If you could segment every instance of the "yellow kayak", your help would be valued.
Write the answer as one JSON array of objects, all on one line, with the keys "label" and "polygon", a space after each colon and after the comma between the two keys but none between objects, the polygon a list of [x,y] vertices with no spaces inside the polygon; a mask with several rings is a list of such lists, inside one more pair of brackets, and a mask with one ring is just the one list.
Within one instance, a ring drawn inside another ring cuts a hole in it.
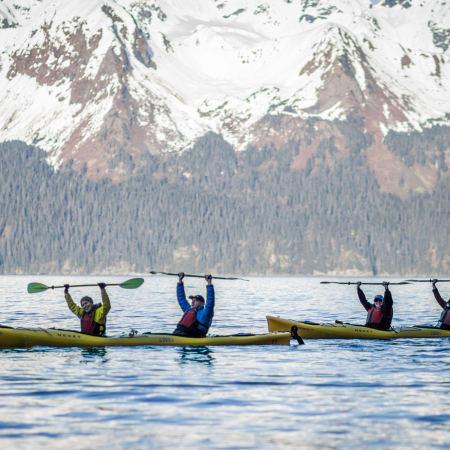
[{"label": "yellow kayak", "polygon": [[388,331],[383,330],[379,330],[361,325],[356,325],[337,321],[334,323],[318,323],[297,321],[279,318],[267,315],[267,319],[269,332],[282,332],[287,330],[291,330],[292,326],[298,326],[298,335],[304,339],[388,339],[411,338],[441,338],[450,337],[450,330],[445,330],[429,326],[417,326],[395,327]]},{"label": "yellow kayak", "polygon": [[116,346],[142,346],[146,345],[157,346],[187,346],[191,347],[216,346],[270,345],[290,345],[291,332],[280,333],[276,332],[258,335],[248,334],[240,334],[225,336],[210,336],[203,338],[192,338],[160,333],[124,334],[119,336],[101,337],[84,334],[80,332],[68,330],[33,328],[34,329],[4,327],[0,326],[0,349],[11,348],[27,348],[35,346],[58,347],[93,347]]}]

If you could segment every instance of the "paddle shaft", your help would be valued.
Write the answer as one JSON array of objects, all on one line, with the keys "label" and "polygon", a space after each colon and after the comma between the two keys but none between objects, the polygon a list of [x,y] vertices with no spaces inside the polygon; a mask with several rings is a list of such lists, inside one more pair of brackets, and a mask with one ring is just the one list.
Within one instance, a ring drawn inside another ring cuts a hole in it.
[{"label": "paddle shaft", "polygon": [[[356,282],[336,282],[322,281],[324,282],[320,282],[320,284],[332,284],[351,285],[357,285],[358,283]],[[400,282],[398,283],[388,283],[388,285],[406,285],[411,283],[405,282]],[[379,285],[383,286],[383,283],[360,283],[362,285]]]},{"label": "paddle shaft", "polygon": [[[237,278],[230,277],[228,278],[224,277],[212,276],[213,279],[230,280],[235,280],[250,281],[245,279]],[[172,276],[177,276],[178,278],[178,274],[174,273],[173,273],[150,271],[149,273],[152,274],[162,274]],[[189,274],[184,274],[184,277],[189,277],[202,278],[204,279],[205,277],[206,276]]]},{"label": "paddle shaft", "polygon": [[[87,284],[83,285],[69,285],[70,288],[81,287],[98,287],[98,284]],[[65,288],[64,284],[63,286],[49,286],[48,289],[52,289]],[[106,286],[120,286],[120,284],[106,284]]]},{"label": "paddle shaft", "polygon": [[[406,281],[413,282],[422,282],[433,283],[434,279],[426,280],[416,280],[410,279],[412,280],[408,280]],[[442,280],[436,279],[435,283],[440,282],[450,282],[450,280]]]}]

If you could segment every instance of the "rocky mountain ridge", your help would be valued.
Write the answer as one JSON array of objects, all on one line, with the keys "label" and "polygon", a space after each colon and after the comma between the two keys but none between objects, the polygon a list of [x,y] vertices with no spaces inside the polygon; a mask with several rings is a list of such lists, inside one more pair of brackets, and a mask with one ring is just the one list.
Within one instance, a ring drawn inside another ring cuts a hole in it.
[{"label": "rocky mountain ridge", "polygon": [[[188,2],[173,0],[81,0],[77,2],[46,0],[7,0],[0,3],[0,131],[2,141],[17,139],[40,146],[47,152],[49,163],[63,170],[70,167],[95,179],[106,175],[116,181],[133,174],[146,163],[146,155],[184,150],[209,131],[222,135],[238,152],[254,146],[274,145],[278,148],[289,140],[299,140],[299,152],[291,168],[304,170],[320,149],[331,143],[336,154],[348,155],[354,145],[352,133],[342,131],[356,123],[367,137],[361,148],[383,191],[404,195],[411,191],[429,192],[450,163],[450,153],[444,144],[431,155],[411,160],[388,145],[386,139],[390,132],[418,132],[450,122],[449,64],[450,26],[449,6],[444,1],[386,0],[374,6],[367,0],[280,0],[276,2],[227,0],[195,0]],[[313,125],[314,135],[307,131]]]}]

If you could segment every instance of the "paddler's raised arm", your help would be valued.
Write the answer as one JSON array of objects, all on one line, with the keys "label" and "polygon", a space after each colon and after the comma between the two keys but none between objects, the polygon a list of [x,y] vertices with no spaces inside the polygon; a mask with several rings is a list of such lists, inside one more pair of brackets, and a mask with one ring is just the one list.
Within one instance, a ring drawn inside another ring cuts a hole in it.
[{"label": "paddler's raised arm", "polygon": [[383,282],[383,286],[385,287],[385,291],[384,300],[382,306],[382,310],[384,314],[388,313],[392,310],[393,304],[393,302],[392,295],[389,289],[389,284],[385,282]]},{"label": "paddler's raised arm", "polygon": [[[108,313],[111,309],[111,307],[110,300],[105,288],[107,284],[103,283],[98,283],[99,286],[101,290],[102,302],[102,307],[98,309],[99,315],[98,319],[102,321],[105,321]],[[96,318],[97,320],[97,315]]]},{"label": "paddler's raised arm", "polygon": [[435,284],[438,280],[436,279],[435,278],[432,282],[432,287],[435,298],[439,305],[444,309],[446,308],[446,303],[444,299],[441,296]]},{"label": "paddler's raised arm", "polygon": [[183,271],[178,274],[179,280],[177,284],[177,299],[181,308],[184,312],[188,311],[191,307],[186,298],[183,281],[184,275]]},{"label": "paddler's raised arm", "polygon": [[65,297],[65,299],[69,308],[71,312],[77,316],[80,319],[83,313],[83,309],[77,306],[74,302],[70,294],[69,293],[69,285],[65,283],[64,287],[65,287],[64,291]]},{"label": "paddler's raised arm", "polygon": [[214,316],[215,296],[214,287],[212,284],[212,276],[208,274],[205,278],[207,282],[208,283],[206,287],[207,291],[207,300],[204,308],[205,310],[205,315],[208,321],[209,320]]},{"label": "paddler's raised arm", "polygon": [[366,299],[364,292],[360,289],[361,282],[359,280],[357,283],[357,291],[358,297],[363,307],[368,311],[371,309],[373,305],[369,303]]}]

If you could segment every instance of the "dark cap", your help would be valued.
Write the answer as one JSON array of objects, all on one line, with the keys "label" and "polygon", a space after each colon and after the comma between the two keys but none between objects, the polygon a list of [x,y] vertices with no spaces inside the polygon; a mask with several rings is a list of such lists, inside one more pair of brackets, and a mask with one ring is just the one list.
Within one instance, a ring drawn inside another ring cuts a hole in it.
[{"label": "dark cap", "polygon": [[383,302],[384,300],[383,296],[379,295],[376,295],[374,299],[374,302]]},{"label": "dark cap", "polygon": [[189,296],[189,299],[195,299],[200,301],[204,303],[205,303],[205,299],[201,296],[199,295],[195,295],[197,296]]},{"label": "dark cap", "polygon": [[92,303],[93,305],[93,300],[92,298],[88,296],[84,296],[80,301],[80,303],[84,301],[87,301]]}]

